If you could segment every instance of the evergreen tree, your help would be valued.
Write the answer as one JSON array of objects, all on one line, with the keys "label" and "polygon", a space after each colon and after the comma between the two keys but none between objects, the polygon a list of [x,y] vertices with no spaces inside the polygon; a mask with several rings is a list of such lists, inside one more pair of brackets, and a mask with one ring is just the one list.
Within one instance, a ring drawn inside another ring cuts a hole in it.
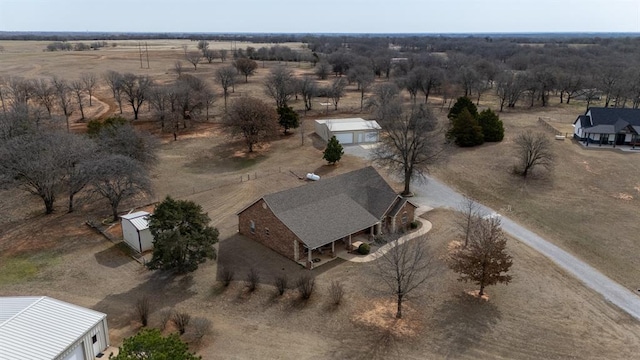
[{"label": "evergreen tree", "polygon": [[344,153],[343,148],[335,136],[331,136],[333,137],[328,141],[327,146],[325,150],[323,155],[323,159],[328,161],[330,164],[334,164],[339,161]]},{"label": "evergreen tree", "polygon": [[478,111],[476,105],[467,97],[459,97],[448,113],[448,118],[452,121],[466,108],[471,114],[474,118],[478,118]]},{"label": "evergreen tree", "polygon": [[456,116],[452,121],[452,126],[447,135],[449,139],[453,139],[456,145],[463,147],[470,147],[482,144],[484,142],[484,138],[481,126],[478,123],[474,116],[470,113],[468,109],[464,108],[461,113]]},{"label": "evergreen tree", "polygon": [[299,114],[290,107],[289,106],[285,106],[277,109],[279,117],[279,122],[280,126],[282,126],[284,130],[284,134],[286,135],[289,129],[294,129],[299,127]]},{"label": "evergreen tree", "polygon": [[484,137],[484,141],[491,142],[498,142],[503,140],[504,136],[504,129],[503,124],[499,117],[495,112],[490,109],[486,109],[479,114],[477,119],[479,124],[482,128],[483,133]]},{"label": "evergreen tree", "polygon": [[218,229],[208,226],[210,219],[207,214],[203,212],[201,206],[191,201],[177,200],[167,197],[154,209],[154,214],[150,216],[149,227],[154,239],[154,246],[152,260],[146,265],[151,269],[174,270],[181,272],[187,272],[196,270],[199,264],[204,262],[208,259],[216,259],[216,251],[214,246],[218,241]]},{"label": "evergreen tree", "polygon": [[178,360],[197,360],[202,358],[191,353],[189,353],[187,344],[182,341],[177,334],[172,334],[164,338],[158,329],[143,329],[137,334],[124,340],[122,345],[119,349],[118,355],[114,357],[109,358],[113,360],[136,360],[140,359],[157,360],[173,359]]}]

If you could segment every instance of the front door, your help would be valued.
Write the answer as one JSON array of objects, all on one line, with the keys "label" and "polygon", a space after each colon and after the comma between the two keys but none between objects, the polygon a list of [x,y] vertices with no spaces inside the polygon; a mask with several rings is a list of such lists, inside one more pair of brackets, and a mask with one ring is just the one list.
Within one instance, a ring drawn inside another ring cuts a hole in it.
[{"label": "front door", "polygon": [[623,145],[625,140],[626,134],[616,134],[616,145]]}]

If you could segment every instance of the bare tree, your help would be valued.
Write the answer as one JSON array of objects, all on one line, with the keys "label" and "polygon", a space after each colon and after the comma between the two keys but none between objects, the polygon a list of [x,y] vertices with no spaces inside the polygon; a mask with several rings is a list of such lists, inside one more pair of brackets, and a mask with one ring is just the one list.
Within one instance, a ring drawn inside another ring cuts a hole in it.
[{"label": "bare tree", "polygon": [[210,65],[213,62],[218,55],[218,54],[215,50],[207,49],[203,51],[203,56],[207,61]]},{"label": "bare tree", "polygon": [[97,156],[97,145],[86,136],[75,134],[70,134],[65,139],[66,154],[62,159],[62,165],[65,172],[63,183],[66,188],[68,196],[68,212],[74,212],[74,200],[77,194],[84,190],[91,181],[93,176],[92,167],[92,162],[96,160]]},{"label": "bare tree", "polygon": [[178,78],[181,77],[184,70],[183,67],[182,62],[178,60],[179,61],[175,61],[173,71],[177,74]]},{"label": "bare tree", "polygon": [[222,49],[218,51],[222,62],[225,62],[227,58],[228,52],[226,49]]},{"label": "bare tree", "polygon": [[108,86],[112,90],[112,95],[119,107],[120,114],[124,113],[123,112],[122,107],[122,95],[121,97],[122,89],[122,75],[115,71],[109,70],[103,76]]},{"label": "bare tree", "polygon": [[198,52],[193,51],[188,53],[185,56],[187,61],[193,65],[194,67],[194,71],[197,71],[197,66],[202,58],[202,55]]},{"label": "bare tree", "polygon": [[128,157],[135,160],[144,167],[148,169],[152,168],[157,162],[157,151],[159,144],[158,140],[148,132],[138,130],[128,124],[113,127],[100,131],[97,143],[99,148],[102,152],[121,155]]},{"label": "bare tree", "polygon": [[410,184],[412,179],[423,178],[430,166],[442,159],[443,155],[443,135],[438,126],[436,117],[424,104],[414,105],[408,110],[403,109],[400,100],[396,97],[377,109],[378,119],[383,131],[381,144],[374,150],[373,158],[393,171],[402,176],[404,183],[403,195],[411,195]]},{"label": "bare tree", "polygon": [[315,74],[317,75],[320,80],[326,80],[331,72],[332,69],[330,64],[325,60],[321,60],[316,66],[315,70]]},{"label": "bare tree", "polygon": [[81,119],[79,120],[83,120],[85,119],[83,103],[82,98],[85,90],[84,85],[81,80],[76,80],[71,82],[70,86],[71,92],[75,95],[81,115]]},{"label": "bare tree", "polygon": [[521,96],[525,88],[522,76],[517,75],[510,71],[506,71],[498,76],[496,89],[500,102],[500,112],[502,112],[505,104],[510,108],[513,108]]},{"label": "bare tree", "polygon": [[70,134],[61,133],[55,132],[42,132],[27,134],[13,138],[3,144],[0,148],[0,173],[19,187],[28,192],[41,198],[45,206],[45,214],[53,213],[55,199],[62,186],[62,180],[65,175],[64,161],[67,154],[67,138]]},{"label": "bare tree", "polygon": [[542,133],[533,133],[531,130],[518,135],[515,139],[514,144],[515,142],[516,155],[518,159],[517,167],[516,171],[525,178],[537,167],[542,167],[548,170],[552,169],[555,159],[551,143],[546,134]]},{"label": "bare tree", "polygon": [[225,119],[225,123],[231,128],[232,132],[241,134],[244,138],[249,152],[253,152],[253,146],[276,135],[278,131],[278,115],[274,109],[262,101],[258,99],[250,97],[243,97],[236,100],[232,105]]},{"label": "bare tree", "polygon": [[127,73],[121,76],[121,90],[127,101],[131,106],[134,113],[134,120],[137,120],[140,107],[144,102],[146,100],[148,91],[152,85],[152,81],[146,76],[137,76],[131,73]]},{"label": "bare tree", "polygon": [[234,65],[238,72],[244,75],[245,77],[245,83],[248,82],[248,76],[253,75],[258,67],[258,64],[253,60],[245,58],[240,58],[236,60],[235,59]]},{"label": "bare tree", "polygon": [[84,86],[84,89],[89,97],[89,105],[91,108],[92,104],[92,100],[93,94],[97,85],[97,79],[94,73],[84,73],[82,74],[81,75],[81,80]]},{"label": "bare tree", "polygon": [[386,287],[388,291],[396,297],[397,307],[396,318],[402,318],[402,306],[410,294],[426,284],[428,280],[438,273],[438,269],[434,262],[433,257],[429,255],[425,246],[426,238],[423,236],[402,244],[395,240],[389,243],[391,247],[388,251],[379,256],[376,262],[376,275]]},{"label": "bare tree", "polygon": [[464,235],[465,238],[464,243],[464,247],[467,247],[472,230],[474,228],[475,224],[480,218],[480,208],[479,204],[475,202],[471,197],[465,196],[458,206],[459,218],[458,224],[460,229]]},{"label": "bare tree", "polygon": [[161,130],[165,130],[165,124],[167,120],[167,116],[171,113],[171,109],[172,87],[165,85],[155,85],[150,88],[149,93],[149,100],[152,107],[155,113],[157,120],[160,122]]},{"label": "bare tree", "polygon": [[451,269],[460,274],[459,281],[469,282],[470,281],[480,286],[479,296],[483,296],[485,287],[499,283],[503,283],[508,284],[512,278],[510,275],[506,274],[512,265],[512,257],[506,253],[506,237],[502,231],[501,224],[499,217],[489,217],[475,222],[472,231],[469,243],[467,247],[458,247],[453,249],[449,255],[449,264]]},{"label": "bare tree", "polygon": [[302,96],[305,103],[305,110],[312,110],[312,101],[313,97],[317,95],[318,91],[318,87],[316,82],[309,76],[305,76],[303,79],[298,81],[298,85],[299,91]]},{"label": "bare tree", "polygon": [[33,85],[34,92],[34,96],[39,104],[46,108],[49,117],[51,117],[55,102],[55,90],[49,81],[41,78],[41,79],[34,80]]},{"label": "bare tree", "polygon": [[373,83],[375,79],[375,75],[370,67],[362,65],[359,65],[354,67],[349,70],[349,74],[357,84],[358,90],[360,91],[361,99],[360,106],[360,111],[362,111],[364,106],[364,98],[365,92],[367,92]]},{"label": "bare tree", "polygon": [[137,161],[127,156],[116,154],[109,154],[94,163],[94,172],[95,176],[92,182],[94,191],[108,201],[112,212],[114,222],[118,220],[118,208],[121,202],[124,200],[143,193],[151,193],[152,186],[147,169]]},{"label": "bare tree", "polygon": [[343,78],[336,78],[332,83],[328,91],[328,95],[330,98],[335,110],[339,109],[338,108],[338,104],[340,100],[344,95],[345,90],[346,82]]},{"label": "bare tree", "polygon": [[226,66],[217,70],[216,75],[217,79],[221,86],[223,90],[224,101],[225,111],[227,110],[227,101],[229,94],[229,89],[235,84],[237,75],[237,71],[231,66]]},{"label": "bare tree", "polygon": [[265,93],[275,100],[277,109],[286,107],[288,102],[294,94],[295,80],[291,70],[283,66],[274,67],[266,78],[265,83]]},{"label": "bare tree", "polygon": [[67,127],[67,131],[70,132],[70,124],[69,119],[74,110],[72,104],[71,89],[66,80],[54,77],[52,81],[58,100],[58,104],[64,115],[66,120]]},{"label": "bare tree", "polygon": [[33,87],[31,81],[23,78],[15,76],[11,76],[4,81],[6,90],[11,99],[11,106],[15,108],[19,107],[28,108],[29,102],[33,95]]}]

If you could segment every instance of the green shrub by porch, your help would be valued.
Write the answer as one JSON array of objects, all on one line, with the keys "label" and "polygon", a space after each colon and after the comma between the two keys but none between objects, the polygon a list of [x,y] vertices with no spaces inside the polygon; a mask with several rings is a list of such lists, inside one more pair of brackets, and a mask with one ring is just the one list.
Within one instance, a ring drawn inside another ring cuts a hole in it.
[{"label": "green shrub by porch", "polygon": [[370,253],[370,245],[366,243],[362,243],[358,248],[358,253],[362,255],[366,255]]}]

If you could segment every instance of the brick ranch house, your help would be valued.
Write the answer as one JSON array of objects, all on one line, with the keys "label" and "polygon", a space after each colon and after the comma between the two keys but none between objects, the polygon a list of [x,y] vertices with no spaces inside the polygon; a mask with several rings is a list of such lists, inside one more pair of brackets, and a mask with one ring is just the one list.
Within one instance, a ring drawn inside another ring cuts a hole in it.
[{"label": "brick ranch house", "polygon": [[266,195],[250,204],[238,213],[239,221],[239,233],[264,245],[290,259],[305,265],[309,269],[313,267],[312,252],[330,251],[331,256],[336,256],[336,245],[351,249],[353,237],[360,235],[371,237],[387,232],[394,232],[407,227],[414,219],[416,205],[397,194],[372,166],[290,189]]}]

